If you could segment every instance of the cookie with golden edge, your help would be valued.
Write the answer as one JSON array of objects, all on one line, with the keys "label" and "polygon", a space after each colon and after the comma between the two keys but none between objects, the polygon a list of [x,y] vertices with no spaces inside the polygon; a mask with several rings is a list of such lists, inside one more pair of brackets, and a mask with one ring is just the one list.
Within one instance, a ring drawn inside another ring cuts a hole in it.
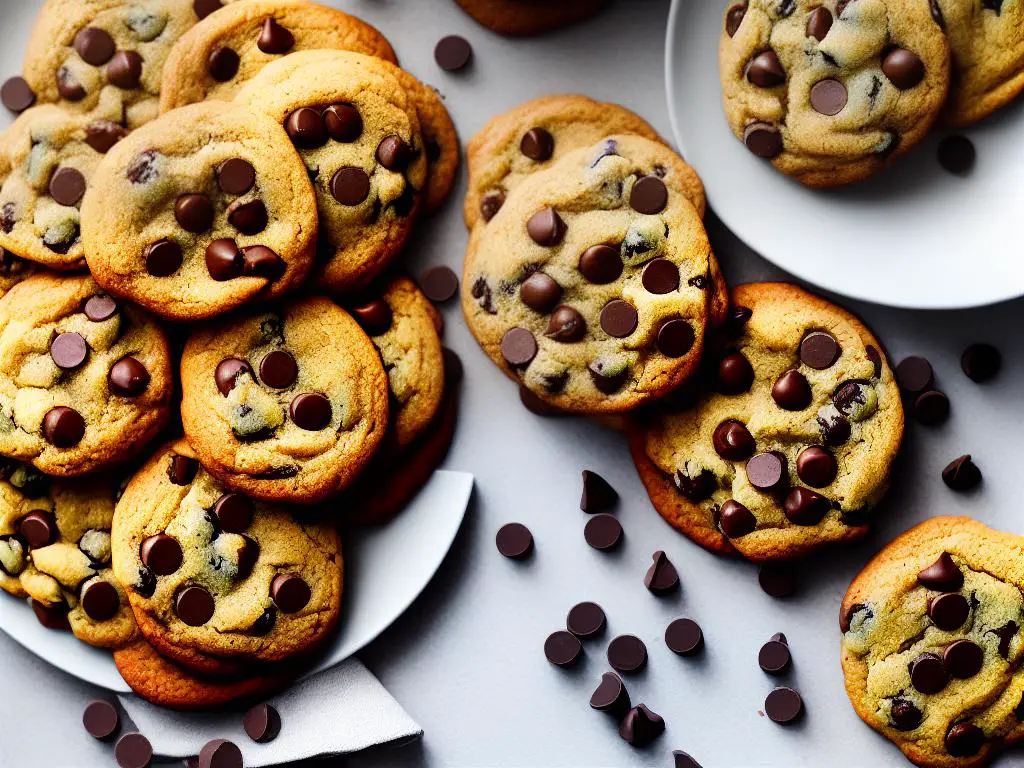
[{"label": "cookie with golden edge", "polygon": [[864,325],[846,311],[792,284],[753,283],[733,289],[733,319],[709,342],[705,374],[694,380],[686,397],[637,416],[630,428],[631,448],[637,468],[657,511],[673,526],[705,548],[758,561],[794,558],[828,545],[856,540],[867,532],[873,509],[887,489],[891,467],[903,437],[904,417],[897,384],[879,342]]},{"label": "cookie with golden edge", "polygon": [[4,296],[16,285],[27,279],[42,268],[34,262],[23,259],[0,247],[0,299]]},{"label": "cookie with golden edge", "polygon": [[459,6],[480,24],[500,34],[513,37],[536,35],[578,22],[597,14],[607,4],[607,0],[562,0],[558,2],[547,0],[456,0]]},{"label": "cookie with golden edge", "polygon": [[989,764],[1003,749],[1024,738],[1024,670],[1021,665],[1024,648],[1024,567],[1021,555],[1024,537],[996,531],[965,517],[935,517],[907,531],[885,547],[852,582],[841,606],[842,665],[847,693],[859,717],[900,749],[910,761],[923,768],[978,768]]}]

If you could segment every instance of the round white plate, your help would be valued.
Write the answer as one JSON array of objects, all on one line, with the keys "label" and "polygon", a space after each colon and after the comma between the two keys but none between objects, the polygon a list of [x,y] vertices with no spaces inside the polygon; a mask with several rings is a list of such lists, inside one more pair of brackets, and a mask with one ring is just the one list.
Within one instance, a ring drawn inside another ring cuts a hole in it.
[{"label": "round white plate", "polygon": [[[341,629],[309,675],[332,667],[360,650],[373,640],[401,615],[419,595],[438,569],[451,546],[464,518],[473,486],[472,474],[439,470],[407,509],[387,526],[350,535],[345,542],[345,591]],[[49,630],[39,624],[27,602],[2,594],[0,598],[0,630],[51,664],[78,678],[118,693],[131,693],[117,671],[110,653],[86,646],[68,633]]]},{"label": "round white plate", "polygon": [[951,175],[938,166],[935,149],[946,132],[940,127],[929,139],[876,178],[840,190],[814,191],[788,179],[751,153],[731,134],[721,107],[717,54],[723,14],[730,0],[673,0],[667,31],[666,78],[670,116],[679,148],[702,177],[714,212],[743,241],[773,263],[803,279],[840,294],[881,304],[911,308],[963,308],[994,303],[1024,295],[1024,238],[1021,234],[1024,202],[1024,98],[981,124],[965,131],[978,149],[977,165],[967,179]]}]

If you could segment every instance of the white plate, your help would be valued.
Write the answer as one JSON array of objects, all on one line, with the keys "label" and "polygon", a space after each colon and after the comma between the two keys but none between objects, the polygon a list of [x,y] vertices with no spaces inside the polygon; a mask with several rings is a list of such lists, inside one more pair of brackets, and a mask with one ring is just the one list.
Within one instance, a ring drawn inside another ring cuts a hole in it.
[{"label": "white plate", "polygon": [[978,163],[968,179],[947,174],[934,157],[942,129],[878,177],[841,190],[813,191],[791,181],[745,149],[728,128],[721,105],[717,53],[723,14],[729,0],[673,0],[667,31],[666,79],[672,127],[682,152],[703,178],[712,209],[732,231],[766,258],[799,277],[839,294],[887,305],[912,308],[962,308],[988,304],[1024,295],[1024,238],[1020,233],[1024,202],[1024,99],[966,132],[978,149]]},{"label": "white plate", "polygon": [[[473,486],[473,476],[462,472],[438,471],[406,510],[387,526],[349,535],[345,542],[345,591],[341,629],[310,674],[329,668],[356,653],[373,640],[401,615],[419,595],[434,575],[451,546],[464,518]],[[29,606],[23,601],[3,595],[0,601],[0,629],[47,662],[78,678],[118,693],[130,693],[115,667],[110,653],[92,648],[75,639],[70,633],[48,630],[39,624]]]}]

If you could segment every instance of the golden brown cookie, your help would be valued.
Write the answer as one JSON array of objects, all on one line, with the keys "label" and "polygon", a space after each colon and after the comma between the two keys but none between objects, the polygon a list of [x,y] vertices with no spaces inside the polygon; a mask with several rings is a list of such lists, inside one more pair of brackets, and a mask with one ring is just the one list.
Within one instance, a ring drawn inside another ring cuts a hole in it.
[{"label": "golden brown cookie", "polygon": [[606,0],[456,0],[459,6],[480,24],[500,34],[508,36],[531,36],[581,21],[596,14],[607,4]]},{"label": "golden brown cookie", "polygon": [[23,259],[0,247],[0,299],[4,296],[16,285],[35,274],[40,268],[36,263]]}]

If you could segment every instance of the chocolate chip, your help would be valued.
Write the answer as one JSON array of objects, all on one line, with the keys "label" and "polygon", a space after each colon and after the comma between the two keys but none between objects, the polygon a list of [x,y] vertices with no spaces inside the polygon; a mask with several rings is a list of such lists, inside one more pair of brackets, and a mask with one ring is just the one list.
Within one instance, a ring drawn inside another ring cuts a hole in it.
[{"label": "chocolate chip", "polygon": [[149,275],[156,277],[166,277],[175,273],[181,266],[183,262],[183,256],[181,248],[177,243],[167,239],[163,239],[147,246],[145,253],[146,268]]},{"label": "chocolate chip", "polygon": [[519,523],[508,523],[498,530],[495,541],[498,551],[507,558],[518,560],[523,560],[532,552],[534,544],[532,535],[527,527]]},{"label": "chocolate chip", "polygon": [[678,618],[670,623],[665,632],[665,642],[667,647],[676,654],[683,656],[690,656],[699,652],[703,648],[704,640],[702,631],[698,624],[689,618]]},{"label": "chocolate chip", "polygon": [[797,474],[801,481],[814,488],[822,488],[827,486],[835,480],[838,470],[838,465],[833,453],[820,446],[811,446],[801,451],[797,459]]},{"label": "chocolate chip", "polygon": [[155,575],[162,576],[173,574],[180,568],[183,561],[183,554],[181,546],[176,539],[165,533],[160,533],[149,537],[140,544],[140,557],[144,565]]},{"label": "chocolate chip", "polygon": [[748,460],[745,467],[748,480],[753,487],[763,492],[775,492],[784,489],[789,482],[786,457],[778,451],[759,453]]},{"label": "chocolate chip", "polygon": [[51,444],[59,448],[69,448],[78,444],[84,436],[86,425],[84,420],[80,413],[70,407],[62,406],[57,406],[48,410],[43,419],[42,426],[45,439]]},{"label": "chocolate chip", "polygon": [[742,3],[731,6],[726,13],[725,22],[725,26],[726,32],[729,37],[734,37],[744,19],[747,8],[746,3]]},{"label": "chocolate chip", "polygon": [[51,197],[60,205],[70,207],[76,206],[82,198],[86,190],[86,181],[81,172],[74,168],[68,167],[61,167],[56,170],[50,180],[48,189]]},{"label": "chocolate chip", "polygon": [[604,612],[598,604],[591,602],[582,602],[572,608],[567,617],[567,628],[572,634],[581,639],[591,638],[601,633],[605,629],[606,619]]},{"label": "chocolate chip", "polygon": [[509,365],[518,368],[525,368],[532,362],[538,351],[537,343],[532,333],[524,328],[512,328],[504,334],[501,343],[501,351],[504,358]]},{"label": "chocolate chip", "polygon": [[78,81],[73,74],[66,66],[61,66],[56,73],[56,83],[59,95],[63,99],[73,102],[81,101],[87,94],[86,90]]},{"label": "chocolate chip", "polygon": [[68,618],[68,607],[63,603],[52,605],[48,605],[33,599],[31,603],[32,608],[35,615],[40,624],[51,630],[66,631],[70,629],[70,624]]},{"label": "chocolate chip", "polygon": [[647,292],[657,295],[664,295],[678,290],[680,283],[679,269],[675,263],[663,258],[658,258],[648,263],[642,274],[642,284]]},{"label": "chocolate chip", "polygon": [[278,349],[267,354],[260,363],[259,375],[264,384],[274,389],[286,389],[296,382],[298,375],[298,367],[294,357],[289,353]]},{"label": "chocolate chip", "polygon": [[97,700],[89,703],[83,713],[83,725],[86,731],[95,739],[105,741],[110,739],[118,732],[120,725],[118,710],[109,702],[105,700]]},{"label": "chocolate chip", "polygon": [[89,349],[84,337],[74,332],[66,332],[57,335],[50,344],[50,355],[54,363],[63,370],[74,370],[84,363],[88,355]]},{"label": "chocolate chip", "polygon": [[985,735],[981,728],[973,724],[967,723],[959,723],[952,726],[946,734],[944,742],[948,753],[954,757],[971,757],[979,752],[985,741]]},{"label": "chocolate chip", "polygon": [[117,87],[128,90],[138,88],[141,81],[143,65],[143,58],[136,51],[118,51],[107,65],[106,69],[108,81]]},{"label": "chocolate chip", "polygon": [[628,368],[615,372],[610,372],[605,368],[606,364],[600,360],[595,360],[588,365],[588,372],[594,385],[601,393],[610,395],[619,391],[624,385],[629,378],[631,373]]},{"label": "chocolate chip", "polygon": [[980,646],[970,640],[960,639],[947,646],[943,654],[943,665],[951,677],[958,679],[969,679],[981,671],[984,659],[984,653]]},{"label": "chocolate chip", "polygon": [[979,383],[987,382],[997,375],[1001,367],[1002,360],[1000,352],[993,345],[982,343],[969,345],[961,355],[961,367],[965,375],[973,381]]},{"label": "chocolate chip", "polygon": [[766,594],[776,598],[782,598],[790,596],[796,591],[797,583],[797,573],[793,564],[787,561],[766,562],[760,567],[758,575],[759,585]]},{"label": "chocolate chip", "polygon": [[198,472],[199,464],[197,460],[193,458],[175,454],[171,458],[168,468],[168,477],[173,484],[181,486],[186,486],[191,484]]},{"label": "chocolate chip", "polygon": [[320,111],[309,107],[303,107],[291,113],[285,120],[285,129],[294,144],[300,148],[311,149],[322,146],[326,143],[328,135],[323,115]]},{"label": "chocolate chip", "polygon": [[215,213],[213,205],[209,197],[204,194],[187,194],[179,197],[175,204],[175,217],[180,226],[188,232],[196,234],[207,232],[212,227]]},{"label": "chocolate chip", "polygon": [[619,733],[622,738],[634,747],[645,747],[660,735],[666,728],[662,717],[648,708],[642,703],[629,710],[621,722],[619,728]]},{"label": "chocolate chip", "polygon": [[456,35],[449,35],[444,37],[436,44],[434,52],[435,61],[442,70],[449,71],[456,71],[465,67],[472,58],[473,50],[469,42],[463,37]]},{"label": "chocolate chip", "polygon": [[438,304],[444,303],[452,299],[458,291],[458,278],[452,270],[446,266],[438,266],[428,270],[423,276],[420,282],[420,286],[427,298]]},{"label": "chocolate chip", "polygon": [[219,82],[226,82],[232,80],[238,72],[240,61],[238,53],[229,47],[218,47],[210,53],[207,62],[207,68],[211,77]]},{"label": "chocolate chip", "polygon": [[663,551],[658,550],[652,555],[653,561],[644,578],[644,583],[648,590],[657,595],[666,595],[679,588],[679,578],[676,568]]},{"label": "chocolate chip", "polygon": [[480,212],[484,220],[489,222],[496,215],[503,205],[505,201],[505,195],[503,191],[499,190],[491,190],[485,194],[480,203]]},{"label": "chocolate chip", "polygon": [[454,351],[444,346],[442,353],[444,372],[444,379],[446,387],[454,387],[460,383],[464,377],[464,368],[460,358]]},{"label": "chocolate chip", "polygon": [[582,315],[575,309],[566,305],[561,305],[552,312],[545,333],[548,338],[564,343],[573,343],[582,340],[586,334],[586,322]]},{"label": "chocolate chip", "polygon": [[783,373],[775,382],[772,389],[772,396],[777,405],[787,411],[802,411],[810,405],[813,397],[810,385],[805,377],[798,370],[792,369]]},{"label": "chocolate chip", "polygon": [[790,724],[799,719],[803,712],[803,704],[799,693],[791,688],[779,687],[770,692],[766,698],[764,706],[765,713],[773,721],[780,724]]},{"label": "chocolate chip", "polygon": [[700,764],[690,755],[680,750],[673,750],[674,768],[702,768]]},{"label": "chocolate chip", "polygon": [[717,388],[720,393],[726,395],[737,395],[747,392],[753,384],[755,376],[752,366],[742,353],[736,352],[724,356],[719,362],[717,374]]},{"label": "chocolate chip", "polygon": [[945,592],[956,592],[962,588],[964,581],[963,573],[953,560],[948,552],[943,552],[934,563],[919,572],[917,579],[920,584],[929,589]]},{"label": "chocolate chip", "polygon": [[781,134],[776,126],[763,122],[755,122],[746,126],[743,137],[744,143],[751,152],[757,156],[766,159],[773,159],[782,153],[784,148]]},{"label": "chocolate chip", "polygon": [[243,717],[243,726],[246,733],[252,740],[258,743],[267,743],[274,740],[280,732],[281,726],[281,718],[277,710],[271,705],[263,703],[251,708]]},{"label": "chocolate chip", "polygon": [[227,217],[230,224],[242,234],[255,235],[263,231],[267,226],[269,219],[267,210],[264,203],[260,200],[245,201],[236,201],[227,208]]},{"label": "chocolate chip", "polygon": [[363,134],[363,120],[357,108],[349,104],[337,104],[329,107],[323,112],[323,120],[328,134],[336,141],[343,143],[350,143],[355,141]]},{"label": "chocolate chip", "polygon": [[950,404],[946,394],[936,390],[923,391],[913,402],[913,414],[919,423],[930,426],[938,425],[946,421],[950,412]]},{"label": "chocolate chip", "polygon": [[105,120],[98,120],[89,124],[86,129],[85,143],[100,154],[106,154],[111,148],[128,134],[128,130],[118,123]]},{"label": "chocolate chip", "polygon": [[611,485],[601,476],[591,470],[582,470],[582,481],[583,487],[580,504],[580,509],[589,514],[604,512],[612,508],[618,503],[619,495]]},{"label": "chocolate chip", "polygon": [[554,150],[554,138],[548,131],[542,128],[532,128],[523,135],[520,142],[520,150],[522,154],[536,162],[545,162],[552,157]]},{"label": "chocolate chip", "polygon": [[253,510],[252,503],[247,497],[239,493],[228,493],[221,496],[215,503],[212,510],[216,517],[221,530],[225,532],[239,534],[247,530],[252,521]]},{"label": "chocolate chip", "polygon": [[897,698],[893,700],[890,710],[890,715],[892,726],[898,730],[905,731],[910,731],[916,729],[920,724],[922,720],[922,713],[915,705],[904,699]]},{"label": "chocolate chip", "polygon": [[582,645],[577,637],[565,630],[559,630],[549,635],[544,644],[544,653],[549,662],[560,667],[568,667],[574,665],[583,654]]},{"label": "chocolate chip", "polygon": [[343,167],[334,174],[330,183],[331,194],[339,204],[350,206],[357,206],[366,200],[370,192],[370,178],[363,169],[354,167]]},{"label": "chocolate chip", "polygon": [[333,411],[330,401],[324,395],[317,393],[302,393],[295,397],[291,402],[289,409],[292,420],[297,426],[306,431],[319,431],[329,426],[333,418]]},{"label": "chocolate chip", "polygon": [[112,618],[117,614],[120,607],[120,600],[117,590],[110,582],[103,580],[98,580],[87,583],[83,588],[80,598],[82,607],[88,617],[99,622],[106,621]]},{"label": "chocolate chip", "polygon": [[937,148],[937,156],[940,166],[950,173],[959,176],[966,176],[974,169],[977,154],[975,146],[968,137],[954,134],[943,139]]},{"label": "chocolate chip", "polygon": [[87,63],[93,66],[101,66],[111,59],[115,52],[116,45],[112,37],[106,31],[96,27],[85,27],[76,34],[73,44],[80,57]]},{"label": "chocolate chip", "polygon": [[397,135],[392,134],[381,140],[376,151],[376,158],[383,167],[394,172],[403,172],[413,159],[413,154],[411,149],[402,138]]},{"label": "chocolate chip", "polygon": [[117,361],[110,369],[108,375],[108,383],[112,392],[117,395],[125,397],[135,397],[145,392],[149,385],[151,378],[147,369],[140,361],[133,357],[127,356]]},{"label": "chocolate chip", "polygon": [[669,358],[676,359],[683,357],[692,349],[695,341],[695,335],[691,326],[687,321],[680,318],[673,318],[662,323],[657,333],[656,344],[659,352]]},{"label": "chocolate chip", "polygon": [[970,455],[964,455],[949,463],[942,471],[942,479],[949,488],[956,491],[965,491],[972,490],[982,482],[982,474]]},{"label": "chocolate chip", "polygon": [[37,99],[35,94],[25,79],[19,76],[7,79],[0,88],[0,100],[7,109],[14,113],[21,113],[33,105]]},{"label": "chocolate chip", "polygon": [[832,505],[828,499],[817,492],[801,487],[791,489],[784,502],[784,511],[788,519],[795,524],[806,526],[818,524],[831,509]]},{"label": "chocolate chip", "polygon": [[970,606],[966,598],[957,592],[949,592],[940,595],[928,601],[927,613],[938,628],[945,631],[953,631],[963,626],[970,614]]},{"label": "chocolate chip", "polygon": [[924,79],[925,73],[924,63],[919,56],[908,50],[898,47],[894,47],[884,54],[881,67],[883,72],[896,88],[900,90],[905,90],[915,87]]},{"label": "chocolate chip", "polygon": [[723,533],[730,539],[739,538],[756,530],[757,520],[747,507],[734,500],[730,499],[722,505],[719,515],[719,525]]},{"label": "chocolate chip", "polygon": [[213,280],[220,282],[231,280],[242,276],[244,269],[244,256],[233,239],[221,238],[212,241],[206,248],[205,257],[205,262],[208,272]]},{"label": "chocolate chip", "polygon": [[826,116],[833,116],[839,114],[844,109],[848,102],[848,94],[846,86],[836,78],[825,78],[815,83],[812,87],[810,93],[810,101],[813,108],[819,113]]},{"label": "chocolate chip", "polygon": [[615,549],[620,543],[623,537],[623,528],[616,518],[608,514],[597,514],[590,518],[584,527],[584,536],[587,543],[595,549],[602,551],[609,551]]},{"label": "chocolate chip", "polygon": [[242,158],[232,158],[220,164],[216,172],[216,177],[219,188],[227,194],[239,196],[245,194],[255,185],[256,177],[256,172],[252,164]]},{"label": "chocolate chip", "polygon": [[275,280],[283,272],[285,267],[284,262],[276,252],[266,246],[256,245],[242,248],[243,260],[243,274],[247,276],[262,277]]},{"label": "chocolate chip", "polygon": [[600,316],[601,328],[610,336],[617,338],[626,338],[633,334],[638,325],[638,315],[636,309],[628,301],[621,299],[615,299],[606,304],[602,310]]},{"label": "chocolate chip", "polygon": [[215,608],[214,598],[204,587],[197,585],[190,585],[177,594],[175,601],[175,612],[182,621],[190,626],[201,626],[212,618]]},{"label": "chocolate chip", "polygon": [[723,458],[729,461],[743,461],[751,457],[756,449],[756,441],[748,430],[745,425],[738,421],[730,419],[722,422],[715,430],[712,436],[712,444],[718,454]]},{"label": "chocolate chip", "polygon": [[909,664],[911,682],[915,689],[921,693],[928,695],[937,693],[945,688],[949,679],[947,671],[943,665],[942,661],[937,655],[930,653],[922,653]]},{"label": "chocolate chip", "polygon": [[566,227],[565,223],[555,210],[549,207],[541,210],[532,215],[527,223],[527,231],[532,240],[541,246],[550,247],[557,245],[562,242],[566,232]]},{"label": "chocolate chip", "polygon": [[276,623],[276,609],[272,607],[266,609],[248,630],[248,634],[259,637],[267,636]]},{"label": "chocolate chip", "polygon": [[119,768],[150,768],[153,756],[153,749],[148,739],[140,733],[134,732],[125,734],[119,738],[115,746],[114,755]]},{"label": "chocolate chip", "polygon": [[303,579],[298,576],[290,574],[277,574],[271,582],[270,591],[271,598],[278,609],[284,613],[296,613],[302,610],[308,603],[311,597],[310,587]]},{"label": "chocolate chip", "polygon": [[619,676],[614,673],[603,673],[601,682],[590,698],[590,706],[594,709],[613,715],[617,719],[622,718],[630,708],[630,699],[624,683]]},{"label": "chocolate chip", "polygon": [[215,382],[218,389],[223,396],[227,397],[236,384],[238,376],[243,373],[247,374],[251,377],[255,378],[251,367],[247,361],[237,358],[226,358],[220,362],[215,370]]},{"label": "chocolate chip", "polygon": [[193,0],[193,9],[197,16],[202,19],[223,7],[221,0]]},{"label": "chocolate chip", "polygon": [[34,511],[23,517],[19,523],[18,532],[31,548],[36,549],[46,547],[55,542],[59,533],[55,518],[51,513],[42,511]]},{"label": "chocolate chip", "polygon": [[655,215],[662,212],[668,204],[668,191],[663,181],[656,176],[646,176],[641,178],[633,185],[630,195],[630,206],[639,213],[646,215]]},{"label": "chocolate chip", "polygon": [[674,474],[674,483],[681,494],[688,499],[695,502],[704,500],[711,496],[718,486],[717,478],[709,471],[703,468],[698,474],[692,476],[680,470]]},{"label": "chocolate chip", "polygon": [[916,394],[929,390],[934,382],[934,375],[932,367],[927,359],[915,355],[904,359],[896,366],[895,373],[898,385],[905,392],[909,394]]},{"label": "chocolate chip", "polygon": [[382,299],[376,299],[364,304],[350,309],[351,313],[366,333],[372,337],[381,336],[391,328],[393,321],[393,313],[387,302]]},{"label": "chocolate chip", "polygon": [[610,642],[607,651],[608,663],[616,670],[623,673],[634,673],[643,669],[647,661],[647,652],[645,644],[637,637],[632,635],[619,635]]},{"label": "chocolate chip", "polygon": [[826,7],[819,7],[812,12],[808,19],[806,30],[807,36],[816,38],[819,42],[823,41],[831,28],[834,20],[831,12]]},{"label": "chocolate chip", "polygon": [[525,305],[537,312],[543,314],[549,313],[558,304],[563,292],[561,286],[552,278],[546,274],[538,271],[533,273],[521,284],[519,293],[520,299]]},{"label": "chocolate chip", "polygon": [[799,349],[799,358],[806,365],[817,370],[825,370],[833,366],[842,354],[842,350],[836,339],[829,333],[822,331],[814,331],[803,337]]},{"label": "chocolate chip", "polygon": [[581,256],[578,263],[578,270],[588,282],[595,284],[608,284],[618,279],[624,269],[619,250],[609,245],[602,244],[590,247]]},{"label": "chocolate chip", "polygon": [[263,52],[269,54],[282,54],[290,50],[296,42],[292,33],[272,18],[267,18],[263,24],[257,42],[258,48]]},{"label": "chocolate chip", "polygon": [[749,62],[746,72],[746,77],[749,82],[761,88],[774,88],[786,82],[786,73],[776,53],[771,50],[760,52]]}]

